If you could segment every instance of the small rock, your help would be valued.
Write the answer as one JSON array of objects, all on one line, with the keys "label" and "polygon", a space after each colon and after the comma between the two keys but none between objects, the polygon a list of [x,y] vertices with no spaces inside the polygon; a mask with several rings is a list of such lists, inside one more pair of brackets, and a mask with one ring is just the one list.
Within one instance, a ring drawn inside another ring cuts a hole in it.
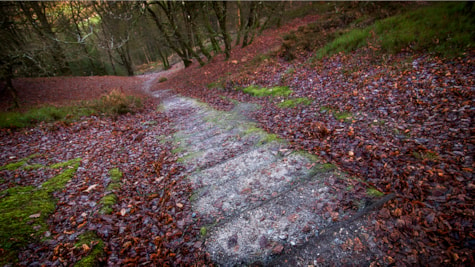
[{"label": "small rock", "polygon": [[282,253],[284,247],[282,246],[284,245],[279,244],[277,245],[272,249],[272,253],[274,254],[278,254]]},{"label": "small rock", "polygon": [[259,244],[261,249],[263,249],[269,245],[268,238],[267,240],[266,236],[261,236],[259,239]]},{"label": "small rock", "polygon": [[235,247],[238,243],[238,238],[237,234],[232,235],[230,238],[229,237],[227,244],[229,249],[230,248]]}]

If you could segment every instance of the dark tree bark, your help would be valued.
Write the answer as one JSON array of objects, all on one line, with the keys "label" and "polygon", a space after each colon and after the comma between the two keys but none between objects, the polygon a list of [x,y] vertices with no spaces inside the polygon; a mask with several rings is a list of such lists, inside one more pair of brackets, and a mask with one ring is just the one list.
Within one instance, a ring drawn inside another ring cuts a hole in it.
[{"label": "dark tree bark", "polygon": [[46,2],[20,2],[20,6],[26,15],[28,20],[31,24],[40,37],[44,38],[44,39],[49,45],[49,53],[54,60],[56,64],[56,74],[71,74],[71,72],[67,65],[66,58],[64,52],[57,39],[54,31],[52,26],[48,20],[46,16]]},{"label": "dark tree bark", "polygon": [[11,96],[13,101],[14,107],[15,108],[19,108],[19,101],[17,92],[13,85],[12,81],[14,76],[13,73],[13,65],[15,60],[12,58],[2,58],[4,59],[0,59],[0,81],[4,80],[5,84],[5,89]]},{"label": "dark tree bark", "polygon": [[182,60],[185,66],[186,67],[190,66],[192,63],[191,59],[187,55],[186,51],[184,51],[174,43],[170,36],[167,33],[163,24],[160,20],[155,12],[155,10],[154,12],[148,4],[146,8],[146,9],[151,16],[160,32],[162,33],[168,45]]},{"label": "dark tree bark", "polygon": [[214,10],[218,19],[220,30],[224,40],[225,49],[224,51],[226,60],[230,58],[231,42],[229,34],[227,30],[226,21],[227,23],[227,2],[225,1],[214,1],[212,2],[213,8]]}]

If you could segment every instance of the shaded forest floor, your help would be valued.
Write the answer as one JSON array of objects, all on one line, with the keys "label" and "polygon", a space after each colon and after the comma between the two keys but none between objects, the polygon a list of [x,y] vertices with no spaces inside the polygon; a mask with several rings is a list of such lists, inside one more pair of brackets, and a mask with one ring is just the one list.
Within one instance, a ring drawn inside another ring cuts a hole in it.
[{"label": "shaded forest floor", "polygon": [[[403,52],[393,55],[378,53],[377,48],[363,48],[348,54],[342,53],[311,63],[312,52],[298,51],[297,58],[289,62],[280,57],[283,34],[318,17],[307,17],[277,30],[266,31],[247,48],[233,48],[230,60],[224,61],[220,54],[204,67],[193,64],[190,68],[168,75],[168,81],[152,85],[150,89],[157,92],[170,89],[175,93],[198,99],[220,110],[231,110],[237,102],[250,102],[261,106],[250,115],[263,128],[289,141],[293,147],[305,150],[319,157],[321,161],[335,164],[342,170],[387,194],[393,193],[397,196],[367,218],[372,224],[370,231],[376,234],[379,250],[387,252],[385,256],[374,260],[376,265],[473,265],[475,244],[474,227],[474,204],[475,184],[473,179],[475,143],[474,135],[475,51],[469,51],[462,57],[448,60],[429,54]],[[112,118],[90,117],[70,125],[42,124],[35,128],[11,131],[1,129],[0,142],[2,146],[1,167],[34,154],[42,155],[28,160],[30,165],[37,164],[44,166],[80,157],[82,162],[76,174],[65,188],[54,194],[59,200],[56,210],[48,219],[49,230],[42,234],[53,237],[49,241],[30,245],[19,254],[23,264],[74,262],[90,252],[96,241],[77,247],[77,240],[82,233],[94,230],[107,243],[103,260],[111,264],[168,261],[185,264],[207,261],[189,199],[190,189],[180,177],[180,167],[172,153],[173,144],[156,142],[153,136],[170,135],[173,131],[168,124],[170,118],[156,109],[160,102],[160,98],[145,100],[146,106],[140,113]],[[142,94],[142,77],[59,77],[35,79],[20,79],[14,82],[24,104],[54,103],[63,104],[72,100],[95,98],[113,89],[120,89],[127,93]],[[2,170],[2,190],[21,185],[41,185],[46,177],[54,176],[56,171],[43,168],[29,170]],[[112,215],[87,217],[101,207],[96,205],[110,190],[104,179],[115,166],[123,172],[122,187],[115,192],[118,198]],[[267,88],[278,85],[288,86],[293,92],[287,97],[253,97],[240,90],[252,84]],[[150,233],[156,232],[166,238],[155,240],[140,239]],[[305,97],[306,103],[281,105]],[[9,106],[6,97],[2,102],[2,108]]]}]

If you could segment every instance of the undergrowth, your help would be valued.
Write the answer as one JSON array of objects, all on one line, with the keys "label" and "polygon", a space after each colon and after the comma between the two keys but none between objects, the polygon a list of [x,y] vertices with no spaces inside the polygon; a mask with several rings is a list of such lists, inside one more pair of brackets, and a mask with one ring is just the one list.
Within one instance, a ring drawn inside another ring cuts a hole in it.
[{"label": "undergrowth", "polygon": [[4,112],[0,113],[0,128],[21,128],[30,127],[40,122],[50,122],[61,121],[67,123],[78,120],[84,116],[99,115],[112,116],[116,116],[134,112],[142,106],[141,99],[133,96],[128,96],[123,93],[116,90],[114,90],[99,99],[89,101],[85,101],[69,106],[55,107],[57,106],[47,106],[32,108],[24,112]]},{"label": "undergrowth", "polygon": [[464,3],[438,3],[418,8],[418,9],[377,21],[373,24],[363,29],[354,29],[338,37],[317,51],[315,58],[320,59],[327,56],[341,52],[349,52],[365,46],[369,46],[383,53],[397,53],[404,49],[415,51],[433,52],[448,57],[458,56],[468,49],[473,48],[473,40],[475,40],[475,22],[473,9]]}]

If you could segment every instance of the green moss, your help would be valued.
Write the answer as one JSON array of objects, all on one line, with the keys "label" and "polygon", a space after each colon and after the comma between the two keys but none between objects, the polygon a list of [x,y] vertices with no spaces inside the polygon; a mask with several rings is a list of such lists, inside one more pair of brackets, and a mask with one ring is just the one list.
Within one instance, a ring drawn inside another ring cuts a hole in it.
[{"label": "green moss", "polygon": [[[308,159],[313,163],[317,163],[320,162],[320,158],[316,155],[315,155],[303,150],[296,150],[298,151],[294,151],[293,154],[299,155],[304,157]],[[322,164],[316,164],[319,166]]]},{"label": "green moss", "polygon": [[118,168],[114,168],[110,170],[109,173],[110,176],[112,181],[115,182],[120,182],[121,178],[122,178],[123,174]]},{"label": "green moss", "polygon": [[66,184],[73,176],[76,172],[77,167],[71,169],[67,169],[58,175],[50,179],[44,183],[42,184],[42,188],[48,191],[48,192],[52,192],[60,189],[64,187]]},{"label": "green moss", "polygon": [[380,197],[384,196],[384,193],[383,193],[376,189],[372,187],[371,187],[369,188],[368,188],[366,192],[368,196],[373,197]]},{"label": "green moss", "polygon": [[223,89],[225,86],[224,82],[220,80],[220,81],[213,82],[208,84],[207,87],[207,88],[212,89]]},{"label": "green moss", "polygon": [[321,168],[322,170],[329,171],[337,169],[337,166],[333,164],[329,163],[326,163],[322,165]]},{"label": "green moss", "polygon": [[200,232],[201,236],[206,236],[207,232],[207,228],[203,226],[203,227],[200,228]]},{"label": "green moss", "polygon": [[35,170],[45,167],[44,165],[38,164],[28,164],[24,166],[23,165],[22,169],[27,170]]},{"label": "green moss", "polygon": [[178,154],[186,150],[182,147],[178,147],[171,150],[172,155],[173,154]]},{"label": "green moss", "polygon": [[56,201],[52,195],[53,192],[62,189],[65,185],[73,176],[78,168],[80,159],[69,161],[74,163],[68,166],[69,168],[45,182],[38,188],[31,186],[20,186],[11,188],[4,190],[0,193],[4,197],[0,199],[0,235],[0,248],[6,251],[9,258],[0,260],[3,264],[3,260],[12,262],[16,261],[17,250],[24,246],[29,242],[38,239],[47,229],[46,219],[55,209]]},{"label": "green moss", "polygon": [[199,193],[197,192],[195,192],[191,194],[189,198],[189,201],[192,202],[193,202],[199,198]]},{"label": "green moss", "polygon": [[262,136],[258,143],[258,145],[261,145],[269,143],[270,143],[275,141],[280,142],[284,141],[275,134],[270,134],[264,131],[264,130],[253,125],[251,125],[244,130],[244,135],[255,134]]},{"label": "green moss", "polygon": [[80,158],[76,158],[65,162],[62,162],[50,165],[49,168],[54,169],[64,168],[66,167],[73,166],[79,163],[81,160]]},{"label": "green moss", "polygon": [[115,194],[111,193],[109,194],[108,194],[101,199],[100,203],[102,206],[101,210],[100,208],[100,213],[103,214],[109,214],[113,212],[112,206],[117,203],[117,197]]},{"label": "green moss", "polygon": [[20,160],[20,161],[12,163],[10,163],[4,166],[0,167],[0,170],[15,170],[21,167],[26,164],[27,164],[27,160]]},{"label": "green moss", "polygon": [[177,159],[177,162],[182,163],[189,161],[191,159],[196,158],[203,154],[203,151],[196,151],[198,152],[193,152],[183,156]]},{"label": "green moss", "polygon": [[88,255],[84,257],[79,261],[75,263],[75,267],[83,267],[96,266],[99,262],[99,258],[105,255],[104,249],[105,245],[103,241],[93,232],[87,232],[79,235],[79,241],[75,245],[75,247],[80,248],[85,244],[90,248]]},{"label": "green moss", "polygon": [[281,108],[291,108],[295,107],[300,104],[306,106],[311,104],[312,102],[313,101],[305,97],[301,98],[290,99],[286,100],[278,104],[277,106]]},{"label": "green moss", "polygon": [[[100,205],[102,205],[102,208],[100,209],[100,213],[105,214],[109,214],[113,212],[113,208],[112,208],[117,202],[117,195],[114,193],[110,193],[106,195],[100,200]],[[117,168],[113,168],[109,170],[109,174],[111,179],[111,181],[107,187],[106,190],[110,192],[110,191],[114,191],[120,189],[121,185],[120,182],[123,176],[123,173]]]},{"label": "green moss", "polygon": [[[8,165],[2,166],[0,167],[0,171],[3,170],[15,170],[21,167],[23,167],[23,169],[34,169],[40,164],[28,165],[28,161],[33,158],[40,156],[40,154],[33,154],[29,156],[19,160],[19,161],[7,164]],[[28,166],[32,166],[33,167],[28,167]]]},{"label": "green moss", "polygon": [[320,108],[320,113],[324,114],[327,113],[332,113],[333,117],[338,120],[342,120],[346,122],[350,122],[353,115],[352,113],[345,111],[340,111],[335,108],[327,106],[323,106],[321,107]]},{"label": "green moss", "polygon": [[118,168],[114,168],[109,171],[109,176],[110,174],[111,181],[107,187],[106,190],[109,191],[114,191],[120,189],[121,185],[120,182],[122,178],[123,174]]},{"label": "green moss", "polygon": [[256,97],[273,96],[289,96],[293,91],[288,88],[290,87],[286,86],[277,86],[269,88],[263,88],[253,85],[243,88],[243,92],[251,95]]},{"label": "green moss", "polygon": [[259,142],[260,145],[269,143],[276,141],[281,141],[281,139],[275,134],[266,134]]},{"label": "green moss", "polygon": [[334,112],[333,114],[335,118],[335,119],[340,120],[349,121],[353,115],[353,114],[349,112],[344,111],[342,112]]}]

